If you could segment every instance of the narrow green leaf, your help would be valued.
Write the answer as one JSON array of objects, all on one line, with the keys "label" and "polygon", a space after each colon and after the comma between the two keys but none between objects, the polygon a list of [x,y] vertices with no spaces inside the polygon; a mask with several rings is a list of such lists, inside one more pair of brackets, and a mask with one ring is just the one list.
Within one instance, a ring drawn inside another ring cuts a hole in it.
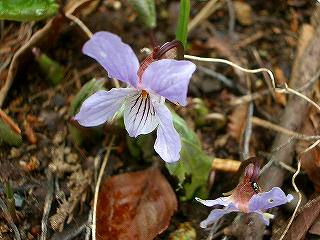
[{"label": "narrow green leaf", "polygon": [[140,15],[142,22],[147,26],[145,27],[151,28],[151,29],[156,27],[156,20],[155,1],[153,0],[129,0],[129,2],[138,13]]},{"label": "narrow green leaf", "polygon": [[56,61],[50,58],[45,54],[44,53],[40,53],[39,56],[36,57],[36,60],[40,67],[41,72],[42,72],[46,79],[51,85],[55,86],[57,85],[63,80],[64,76],[64,71],[62,66]]},{"label": "narrow green leaf", "polygon": [[[141,135],[136,138],[129,137],[129,135],[127,135],[127,144],[129,151],[133,157],[137,158],[137,159],[142,157],[145,161],[146,160],[152,159],[152,155],[153,157],[155,153],[154,150],[154,135],[152,134],[144,134],[146,135]],[[120,122],[123,122],[122,118]]]},{"label": "narrow green leaf", "polygon": [[[171,164],[166,164],[170,174],[176,176],[183,187],[185,191],[185,196],[182,197],[182,200],[187,200],[191,199],[196,196],[203,198],[207,197],[208,192],[207,188],[207,184],[209,173],[211,169],[211,160],[209,156],[204,153],[201,147],[201,144],[196,134],[189,128],[184,120],[176,114],[177,113],[172,112],[174,125],[180,136],[182,144],[182,148],[180,154],[180,159],[177,163]],[[186,177],[191,178],[186,182]]]},{"label": "narrow green leaf", "polygon": [[[103,90],[104,88],[103,86],[105,82],[104,79],[92,79],[84,85],[72,101],[69,110],[69,114],[70,116],[74,116],[79,110],[84,100],[94,93],[100,90]],[[84,137],[83,131],[70,124],[68,125],[70,133],[76,144],[80,145],[83,141]],[[92,135],[96,134],[94,133],[96,132],[91,132]]]},{"label": "narrow green leaf", "polygon": [[84,85],[82,87],[72,101],[69,110],[69,115],[74,116],[79,110],[83,101],[91,95],[96,92],[104,89],[103,84],[104,86],[105,80],[103,79],[96,79],[94,78],[88,82]]},{"label": "narrow green leaf", "polygon": [[[22,137],[20,133],[17,132],[13,126],[14,125],[15,125],[11,119],[0,109],[0,144],[2,141],[12,146],[17,146],[21,145],[22,141]],[[21,131],[18,128],[19,132]]]},{"label": "narrow green leaf", "polygon": [[200,98],[193,98],[192,102],[192,106],[190,110],[191,113],[194,118],[195,123],[197,127],[201,127],[205,125],[206,123],[205,117],[208,115],[209,111],[204,101]]},{"label": "narrow green leaf", "polygon": [[47,18],[53,15],[57,12],[58,8],[58,4],[56,4],[55,0],[0,0],[0,19],[10,20],[17,21],[32,21]]},{"label": "narrow green leaf", "polygon": [[188,26],[190,11],[190,0],[180,0],[180,6],[179,15],[176,32],[176,39],[182,42],[185,49],[186,49],[187,39],[188,30]]}]

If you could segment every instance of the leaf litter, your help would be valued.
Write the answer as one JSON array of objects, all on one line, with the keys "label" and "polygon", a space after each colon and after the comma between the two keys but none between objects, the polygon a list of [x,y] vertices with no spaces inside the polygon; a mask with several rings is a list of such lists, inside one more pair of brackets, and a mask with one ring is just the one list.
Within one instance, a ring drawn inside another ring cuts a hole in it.
[{"label": "leaf litter", "polygon": [[[57,239],[84,239],[89,232],[87,225],[92,199],[92,188],[94,184],[97,167],[93,160],[98,156],[107,144],[111,133],[117,132],[117,143],[112,152],[109,166],[106,171],[105,181],[124,175],[141,174],[137,179],[130,178],[131,182],[140,181],[135,187],[140,194],[136,198],[144,201],[158,186],[154,186],[155,175],[160,174],[160,182],[165,182],[165,198],[171,199],[174,209],[156,208],[150,216],[161,216],[166,213],[162,225],[152,224],[143,227],[140,234],[145,234],[147,227],[152,227],[150,240],[161,232],[159,239],[165,238],[175,229],[181,229],[194,238],[193,227],[199,239],[207,237],[207,232],[199,229],[198,224],[208,213],[207,209],[202,210],[190,200],[195,196],[219,196],[226,187],[235,186],[237,181],[228,180],[234,175],[220,167],[213,169],[215,173],[213,185],[207,185],[214,159],[227,162],[240,159],[238,136],[234,139],[226,137],[230,130],[223,125],[217,128],[212,121],[194,125],[195,114],[186,109],[172,107],[184,119],[189,119],[181,125],[181,132],[185,131],[183,157],[179,167],[173,167],[177,178],[169,177],[167,171],[161,166],[164,177],[157,169],[151,178],[142,174],[151,170],[141,170],[159,161],[153,151],[145,155],[140,151],[134,156],[129,153],[126,138],[121,124],[115,121],[112,126],[104,126],[94,130],[81,129],[77,126],[72,125],[84,135],[84,141],[74,142],[66,127],[74,113],[68,113],[70,105],[79,88],[92,78],[105,76],[105,72],[83,56],[79,51],[86,40],[85,36],[78,27],[68,21],[62,20],[62,31],[55,32],[57,38],[50,38],[46,31],[39,41],[40,49],[67,69],[67,74],[55,89],[44,81],[33,63],[33,59],[30,54],[23,54],[20,59],[10,62],[16,65],[9,70],[10,61],[21,44],[17,39],[27,40],[47,23],[20,24],[9,22],[4,22],[6,37],[0,39],[6,44],[1,44],[0,50],[4,64],[0,73],[1,86],[6,83],[7,74],[15,79],[2,105],[7,115],[17,124],[22,127],[22,143],[20,148],[12,148],[6,145],[0,150],[1,181],[13,180],[13,191],[25,200],[21,208],[16,207],[22,214],[23,222],[15,222],[22,236],[26,236],[30,239],[37,238],[41,233],[40,227],[46,192],[46,171],[53,171],[55,182],[53,200],[47,227],[47,236],[53,236]],[[278,6],[284,11],[276,12],[274,6],[267,2],[263,8],[255,1],[251,1],[250,19],[255,23],[244,27],[236,23],[233,34],[234,38],[227,42],[221,36],[227,34],[228,16],[228,8],[220,3],[218,10],[204,21],[200,21],[195,29],[189,35],[189,52],[199,53],[204,56],[217,56],[226,57],[244,66],[254,67],[256,63],[244,39],[257,49],[263,61],[275,68],[279,78],[290,79],[293,57],[298,37],[297,29],[307,21],[314,6],[308,4],[300,5],[290,1]],[[93,30],[112,30],[123,37],[137,50],[150,45],[149,40],[131,7],[117,1],[110,1],[97,6],[95,1],[81,1],[82,8],[70,7],[78,10],[73,12]],[[229,117],[232,110],[227,99],[240,96],[239,91],[222,84],[216,85],[209,94],[191,83],[189,98],[199,98],[205,102],[210,113],[219,113]],[[317,164],[317,147],[303,157],[302,164],[309,178],[304,175],[299,176],[299,185],[307,187],[300,189],[311,202],[313,190],[318,187],[318,174],[311,171]],[[276,99],[282,106],[277,105],[269,94],[259,96],[254,114],[276,124],[281,113],[286,104],[282,96]],[[273,154],[269,144],[274,135],[259,128],[254,130],[254,143],[250,146],[254,152],[268,157]],[[157,37],[161,43],[172,39],[172,32],[169,33],[167,4],[156,2],[156,9],[159,9]],[[318,217],[314,211],[311,219],[304,217],[303,224],[293,223],[293,226],[299,226],[293,236],[312,234],[317,234]],[[219,65],[215,66],[210,64],[205,67],[222,74],[234,82],[240,82],[241,86],[247,85],[244,74]],[[5,219],[0,220],[0,236],[9,239],[13,236]],[[259,77],[254,77],[253,92],[267,89]],[[310,112],[307,120],[311,123],[311,132],[301,132],[312,135],[317,134],[317,120],[310,120]],[[276,216],[284,224],[291,214],[282,210]],[[150,203],[164,205],[165,200],[157,195]],[[203,71],[199,69],[192,81],[205,79]],[[145,182],[151,182],[150,189],[143,195],[140,184],[145,186]],[[205,3],[195,5],[191,18],[202,9]],[[234,115],[232,122],[241,130],[241,119]],[[272,35],[262,34],[250,39],[258,30],[264,32],[267,27]],[[135,200],[141,214],[149,210]],[[101,202],[101,212],[111,202]],[[192,226],[178,226],[187,220]],[[308,203],[296,219],[305,211],[307,216]],[[283,186],[286,190],[291,185],[286,181]],[[110,82],[106,81],[105,88],[111,88]],[[225,222],[217,227],[223,230],[225,226]],[[287,11],[287,6],[296,8],[292,11]],[[31,46],[27,47],[26,53],[31,53]],[[130,181],[120,185],[119,189],[127,185]],[[87,18],[86,10],[93,13]],[[210,76],[210,81],[220,81]],[[56,231],[62,231],[60,235],[56,235]],[[235,231],[230,231],[231,235],[236,235]],[[179,209],[176,203],[179,196]],[[238,229],[244,232],[246,227]],[[19,29],[24,32],[17,34]],[[95,130],[100,134],[94,135]]]}]

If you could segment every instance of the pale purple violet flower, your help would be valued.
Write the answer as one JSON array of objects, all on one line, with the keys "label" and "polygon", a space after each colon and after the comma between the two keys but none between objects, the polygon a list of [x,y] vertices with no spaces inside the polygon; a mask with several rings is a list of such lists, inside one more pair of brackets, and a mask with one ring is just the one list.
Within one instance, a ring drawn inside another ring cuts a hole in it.
[{"label": "pale purple violet flower", "polygon": [[178,161],[180,157],[181,143],[180,138],[173,125],[172,115],[165,104],[165,99],[183,106],[187,105],[186,96],[190,79],[196,67],[192,62],[183,60],[164,59],[152,62],[142,73],[138,75],[139,65],[139,61],[130,46],[124,43],[117,35],[107,32],[97,32],[85,44],[83,48],[83,53],[97,60],[104,68],[107,71],[110,78],[114,78],[128,84],[128,88],[114,88],[109,91],[98,91],[85,100],[75,118],[82,126],[89,127],[100,125],[112,119],[119,110],[123,110],[125,127],[131,137],[136,137],[141,134],[148,134],[157,128],[157,136],[154,147],[155,150],[163,160],[169,163]]},{"label": "pale purple violet flower", "polygon": [[257,213],[265,224],[268,225],[270,220],[273,216],[272,214],[266,213],[264,211],[277,206],[290,202],[294,197],[288,193],[287,197],[284,192],[279,187],[275,187],[267,192],[260,192],[260,188],[258,184],[258,180],[260,169],[260,159],[256,157],[252,157],[243,162],[239,168],[241,173],[243,169],[243,174],[237,186],[231,191],[231,195],[227,197],[221,197],[214,200],[203,200],[197,197],[196,200],[207,206],[211,207],[217,205],[225,206],[221,209],[213,209],[206,220],[202,221],[199,225],[204,228],[221,218],[224,215],[233,212]]},{"label": "pale purple violet flower", "polygon": [[211,207],[217,205],[221,205],[225,207],[221,209],[213,209],[206,220],[202,221],[200,224],[201,227],[204,228],[221,218],[224,215],[233,212],[258,213],[261,218],[266,225],[269,225],[270,218],[274,218],[272,214],[266,213],[264,211],[277,206],[285,204],[289,202],[294,198],[290,193],[286,196],[284,192],[278,187],[275,187],[270,190],[271,191],[254,194],[249,201],[246,208],[244,208],[238,204],[236,200],[232,196],[226,197],[221,197],[214,200],[203,200],[199,198],[195,199],[200,202],[206,206]]}]

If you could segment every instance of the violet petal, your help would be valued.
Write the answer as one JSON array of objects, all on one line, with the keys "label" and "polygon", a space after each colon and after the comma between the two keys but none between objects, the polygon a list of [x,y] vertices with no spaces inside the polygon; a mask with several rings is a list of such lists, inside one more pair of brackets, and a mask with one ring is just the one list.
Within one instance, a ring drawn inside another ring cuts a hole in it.
[{"label": "violet petal", "polygon": [[278,187],[273,187],[270,191],[257,194],[253,195],[250,200],[248,206],[250,212],[254,212],[258,210],[266,210],[289,202],[293,199],[293,197],[290,193],[286,196],[284,192]]},{"label": "violet petal", "polygon": [[126,83],[129,83],[130,85],[135,87],[137,83],[137,73],[139,66],[139,62],[135,54],[130,46],[122,42],[121,38],[116,35],[109,32],[98,32],[93,35],[91,39],[86,42],[83,47],[83,53],[93,58],[101,64],[108,73],[109,78],[115,78]]},{"label": "violet petal", "polygon": [[153,104],[154,100],[154,96],[150,94],[146,97],[142,97],[141,91],[137,91],[134,95],[127,99],[124,106],[124,121],[126,129],[130,137],[136,137],[141,134],[146,134],[151,132],[158,126],[159,122],[158,117],[156,114],[155,109]]},{"label": "violet petal", "polygon": [[213,223],[218,220],[223,216],[227,214],[232,212],[236,212],[240,210],[233,205],[230,205],[230,207],[226,207],[222,209],[213,209],[210,213],[208,217],[200,223],[200,227],[202,228],[206,228]]},{"label": "violet petal", "polygon": [[172,117],[170,110],[166,107],[164,103],[155,104],[155,110],[157,115],[159,119],[159,125],[157,129],[157,136],[154,147],[155,151],[159,154],[162,159],[168,163],[172,163],[178,161],[180,158],[181,142],[180,137],[174,127]]},{"label": "violet petal", "polygon": [[83,102],[79,112],[75,115],[74,119],[78,121],[80,125],[87,127],[97,126],[105,122],[113,117],[116,112],[120,109],[125,100],[126,96],[131,94],[135,90],[131,88],[123,88],[115,89],[115,88],[108,91],[104,91],[102,90],[95,93],[89,97]]},{"label": "violet petal", "polygon": [[178,103],[183,106],[187,104],[186,100],[189,82],[194,71],[195,71],[196,67],[192,62],[183,60],[179,61],[171,59],[165,59],[157,61],[150,64],[142,76],[142,86],[149,91],[156,93],[164,97],[170,101],[174,103]]},{"label": "violet petal", "polygon": [[199,198],[194,198],[198,201],[204,205],[210,207],[217,205],[228,206],[232,201],[231,202],[230,197],[222,197],[212,200],[203,200]]}]

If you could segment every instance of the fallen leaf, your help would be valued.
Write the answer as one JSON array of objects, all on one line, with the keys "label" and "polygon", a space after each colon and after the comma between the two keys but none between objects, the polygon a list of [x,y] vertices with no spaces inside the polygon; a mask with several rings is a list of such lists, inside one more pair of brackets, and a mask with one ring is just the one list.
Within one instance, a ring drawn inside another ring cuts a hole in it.
[{"label": "fallen leaf", "polygon": [[246,120],[248,105],[246,104],[242,104],[237,106],[236,106],[232,113],[228,116],[229,121],[228,126],[228,131],[229,135],[235,139],[239,142],[241,142],[242,137],[244,129],[246,125]]},{"label": "fallen leaf", "polygon": [[150,168],[143,171],[127,173],[114,176],[107,179],[101,186],[97,208],[97,235],[99,240],[116,239],[124,239],[128,240],[135,239],[144,240],[153,239],[162,232],[167,229],[173,214],[177,209],[177,200],[175,194],[167,181],[158,169]]},{"label": "fallen leaf", "polygon": [[300,73],[296,70],[300,68],[298,66],[306,59],[302,58],[303,53],[305,52],[311,41],[314,35],[315,30],[314,27],[309,24],[302,24],[302,25],[299,32],[300,32],[298,42],[295,59],[292,68],[291,79],[293,79],[300,74]]},{"label": "fallen leaf", "polygon": [[[310,180],[314,183],[315,188],[319,193],[320,191],[320,146],[318,145],[306,153],[302,154],[301,157],[301,166],[307,174]],[[320,127],[319,123],[320,119],[320,115],[313,110],[312,110],[306,120],[302,129],[302,133],[308,135],[317,135],[320,133],[316,130]],[[298,146],[297,144],[296,150],[298,153],[302,151],[308,147],[310,143],[306,142],[301,142]]]},{"label": "fallen leaf", "polygon": [[[298,214],[294,220],[286,235],[285,236],[284,240],[289,240],[293,239],[297,240],[304,239],[305,236],[308,230],[312,225],[319,215],[320,211],[320,196],[318,196],[313,199],[308,201],[300,210]],[[281,233],[282,231],[278,232]]]},{"label": "fallen leaf", "polygon": [[309,233],[316,235],[319,235],[320,237],[320,214],[317,219],[312,226],[309,231]]}]

